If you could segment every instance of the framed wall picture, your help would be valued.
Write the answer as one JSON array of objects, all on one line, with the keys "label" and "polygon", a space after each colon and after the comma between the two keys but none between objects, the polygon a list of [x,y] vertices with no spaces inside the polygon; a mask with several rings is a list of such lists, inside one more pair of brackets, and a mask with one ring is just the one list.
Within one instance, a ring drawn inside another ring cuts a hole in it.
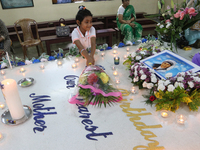
[{"label": "framed wall picture", "polygon": [[29,7],[33,7],[34,6],[33,1],[34,0],[1,0],[1,4],[3,9],[7,9],[20,8]]},{"label": "framed wall picture", "polygon": [[196,72],[200,70],[200,67],[192,62],[170,51],[166,50],[163,51],[157,54],[144,59],[139,62],[143,62],[148,68],[156,70],[155,71],[155,72],[160,78],[165,79],[166,79],[165,75],[169,73],[171,73],[173,78],[175,76],[179,73],[182,72],[191,71]]}]

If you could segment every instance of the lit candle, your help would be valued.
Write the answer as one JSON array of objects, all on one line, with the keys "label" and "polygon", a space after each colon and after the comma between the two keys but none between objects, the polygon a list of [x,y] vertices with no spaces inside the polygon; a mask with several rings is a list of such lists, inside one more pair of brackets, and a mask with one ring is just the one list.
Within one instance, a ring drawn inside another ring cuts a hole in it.
[{"label": "lit candle", "polygon": [[113,54],[116,54],[118,52],[115,50],[113,50]]},{"label": "lit candle", "polygon": [[42,64],[41,66],[40,64],[40,68],[43,69],[46,67]]},{"label": "lit candle", "polygon": [[105,55],[104,51],[103,53],[102,51],[101,56],[104,57]]},{"label": "lit candle", "polygon": [[4,139],[3,138],[3,135],[0,131],[0,140]]},{"label": "lit candle", "polygon": [[3,109],[5,108],[5,103],[1,102],[0,103],[0,108]]},{"label": "lit candle", "polygon": [[59,60],[57,63],[58,66],[61,66],[62,64],[61,60],[60,62]]},{"label": "lit candle", "polygon": [[137,93],[136,92],[135,87],[132,87],[131,92],[133,94]]},{"label": "lit candle", "polygon": [[79,62],[79,59],[77,58],[76,57],[75,62]]},{"label": "lit candle", "polygon": [[78,66],[75,64],[76,63],[72,64],[72,68],[76,68]]},{"label": "lit candle", "polygon": [[186,123],[185,122],[184,116],[182,115],[178,116],[178,118],[177,123],[182,124]]},{"label": "lit candle", "polygon": [[6,101],[6,103],[9,109],[12,119],[21,119],[25,114],[21,100],[18,92],[17,85],[16,81],[12,79],[6,79],[1,82],[2,87],[2,91],[5,99]]},{"label": "lit candle", "polygon": [[114,63],[115,65],[119,65],[120,59],[119,57],[114,57]]},{"label": "lit candle", "polygon": [[120,82],[119,78],[116,77],[115,79],[116,83],[117,84],[121,83]]},{"label": "lit candle", "polygon": [[168,111],[164,110],[162,111],[161,112],[161,116],[164,118],[168,117]]},{"label": "lit candle", "polygon": [[114,70],[113,75],[117,76],[119,74],[117,73],[119,72],[115,71]]},{"label": "lit candle", "polygon": [[124,59],[127,59],[127,55],[124,55]]},{"label": "lit candle", "polygon": [[24,67],[20,68],[20,72],[22,73],[26,70],[23,68]]},{"label": "lit candle", "polygon": [[128,46],[126,50],[129,51],[129,47]]},{"label": "lit candle", "polygon": [[5,73],[5,71],[3,70],[1,70],[1,74],[4,75]]}]

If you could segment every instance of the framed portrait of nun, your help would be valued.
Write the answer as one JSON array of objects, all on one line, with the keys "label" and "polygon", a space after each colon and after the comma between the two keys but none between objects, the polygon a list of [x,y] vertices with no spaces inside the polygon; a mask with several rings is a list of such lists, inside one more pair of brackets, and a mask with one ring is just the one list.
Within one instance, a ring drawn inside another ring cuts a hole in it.
[{"label": "framed portrait of nun", "polygon": [[182,72],[192,71],[193,72],[198,72],[200,69],[200,67],[192,62],[170,51],[166,50],[165,50],[161,52],[156,54],[156,55],[151,56],[140,61],[141,62],[142,62],[149,68],[154,70],[157,75],[158,76],[162,79],[166,79],[166,74],[171,73],[173,78],[174,77],[179,73]]}]

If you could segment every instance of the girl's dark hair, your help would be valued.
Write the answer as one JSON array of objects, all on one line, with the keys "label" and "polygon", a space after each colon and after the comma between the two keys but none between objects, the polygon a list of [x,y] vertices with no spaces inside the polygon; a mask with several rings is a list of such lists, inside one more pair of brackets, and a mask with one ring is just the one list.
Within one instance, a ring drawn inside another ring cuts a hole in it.
[{"label": "girl's dark hair", "polygon": [[80,22],[81,23],[85,17],[90,16],[92,17],[93,16],[89,10],[88,9],[87,10],[85,6],[81,5],[80,7],[79,5],[79,10],[76,16],[76,20],[79,20]]}]

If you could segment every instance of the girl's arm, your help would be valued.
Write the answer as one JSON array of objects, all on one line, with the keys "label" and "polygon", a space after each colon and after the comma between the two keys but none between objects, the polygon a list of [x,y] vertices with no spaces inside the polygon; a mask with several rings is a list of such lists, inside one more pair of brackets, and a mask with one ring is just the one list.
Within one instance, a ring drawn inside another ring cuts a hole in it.
[{"label": "girl's arm", "polygon": [[93,63],[93,59],[91,57],[88,53],[86,49],[85,51],[83,46],[79,40],[75,40],[77,41],[74,41],[75,45],[78,47],[79,51],[83,57],[87,60],[86,63],[87,67],[89,64],[89,63]]}]

